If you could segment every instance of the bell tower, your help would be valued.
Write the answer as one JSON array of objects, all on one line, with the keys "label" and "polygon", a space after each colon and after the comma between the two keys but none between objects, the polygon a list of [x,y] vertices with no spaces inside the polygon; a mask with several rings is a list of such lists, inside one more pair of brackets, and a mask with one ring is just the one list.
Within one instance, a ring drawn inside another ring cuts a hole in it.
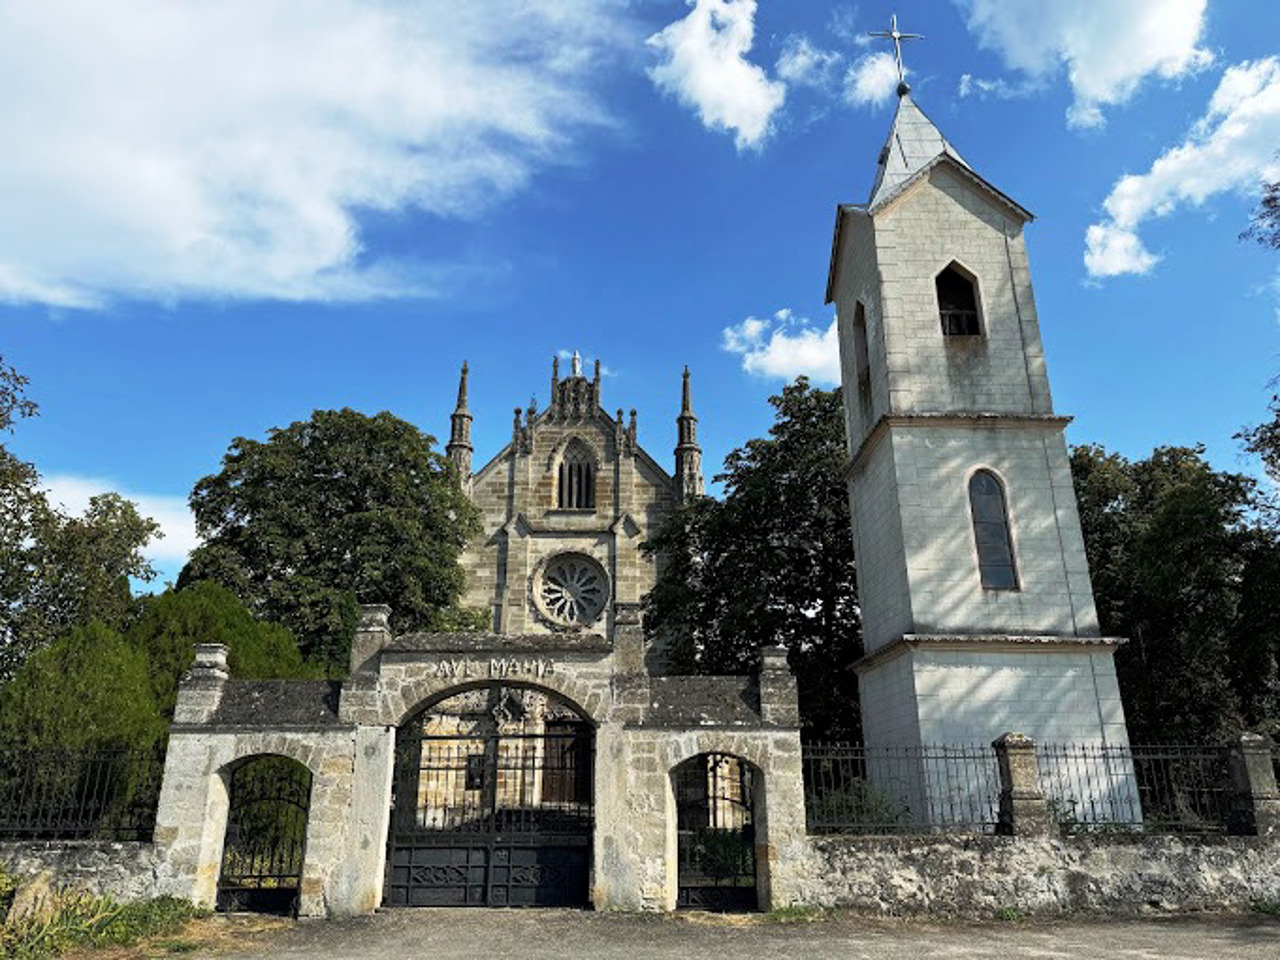
[{"label": "bell tower", "polygon": [[866,653],[858,668],[865,742],[871,745],[987,743],[1008,730],[1046,741],[1125,743],[1127,738],[1112,657],[1120,639],[1100,637],[1064,436],[1068,419],[1053,410],[1024,236],[1033,215],[978,174],[917,106],[901,73],[897,108],[867,203],[839,205],[826,295],[837,309],[848,450],[848,478]]}]

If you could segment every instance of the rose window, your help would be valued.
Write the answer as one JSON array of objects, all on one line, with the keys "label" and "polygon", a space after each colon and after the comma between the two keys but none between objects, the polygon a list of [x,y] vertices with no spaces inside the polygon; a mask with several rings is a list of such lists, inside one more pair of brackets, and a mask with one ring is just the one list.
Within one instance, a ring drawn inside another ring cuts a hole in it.
[{"label": "rose window", "polygon": [[595,560],[580,554],[564,554],[549,559],[541,571],[535,589],[535,598],[542,613],[556,624],[572,627],[589,625],[599,618],[605,607],[608,596],[607,578],[603,569]]}]

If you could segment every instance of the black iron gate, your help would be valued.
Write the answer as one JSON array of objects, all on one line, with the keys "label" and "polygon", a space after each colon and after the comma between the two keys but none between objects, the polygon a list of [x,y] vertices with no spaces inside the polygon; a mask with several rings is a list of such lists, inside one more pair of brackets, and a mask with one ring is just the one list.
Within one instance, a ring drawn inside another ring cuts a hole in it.
[{"label": "black iron gate", "polygon": [[745,911],[757,909],[754,810],[754,778],[752,766],[739,758],[728,754],[710,753],[694,757],[677,767],[673,776],[677,807],[678,875],[678,907],[719,911]]},{"label": "black iron gate", "polygon": [[586,906],[589,896],[593,819],[592,784],[594,731],[570,704],[537,689],[495,684],[455,694],[424,711],[398,730],[395,787],[385,898],[387,906],[469,905],[516,906]]},{"label": "black iron gate", "polygon": [[294,760],[277,756],[261,756],[249,760],[233,770],[229,785],[229,809],[216,906],[219,911],[245,911],[297,915],[312,778],[306,767]]}]

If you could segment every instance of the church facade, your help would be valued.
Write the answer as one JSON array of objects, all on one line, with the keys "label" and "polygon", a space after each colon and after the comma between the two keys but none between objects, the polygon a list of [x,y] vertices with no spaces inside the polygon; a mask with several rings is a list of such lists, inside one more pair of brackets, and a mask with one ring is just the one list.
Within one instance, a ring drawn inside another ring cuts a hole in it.
[{"label": "church facade", "polygon": [[615,624],[615,604],[637,605],[655,583],[655,562],[640,549],[676,504],[704,493],[700,454],[691,402],[688,370],[684,370],[673,469],[670,474],[637,443],[637,414],[633,408],[625,422],[622,408],[611,416],[603,406],[599,361],[590,380],[584,375],[578,355],[574,354],[568,376],[561,378],[558,358],[553,358],[548,406],[514,410],[511,441],[472,474],[471,415],[467,397],[468,370],[464,364],[447,453],[482,517],[483,531],[461,558],[468,578],[462,604],[490,615],[494,633],[543,636],[594,627],[611,638]]}]

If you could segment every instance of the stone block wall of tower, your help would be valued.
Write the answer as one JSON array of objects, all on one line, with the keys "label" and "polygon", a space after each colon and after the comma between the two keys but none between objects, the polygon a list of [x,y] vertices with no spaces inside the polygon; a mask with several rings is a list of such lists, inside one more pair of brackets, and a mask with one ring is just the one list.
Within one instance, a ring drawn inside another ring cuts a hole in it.
[{"label": "stone block wall of tower", "polygon": [[[908,632],[997,632],[1096,636],[1098,627],[1062,429],[1063,421],[1053,417],[1021,225],[958,174],[939,166],[873,216],[851,213],[838,264],[838,306],[845,383],[856,383],[852,321],[860,302],[865,316],[871,393],[870,414],[855,390],[846,390],[846,417],[851,451],[862,451],[849,474],[866,646],[870,652]],[[986,591],[979,582],[966,483],[977,468],[990,469],[1005,482],[1021,589],[1014,591]],[[976,277],[983,335],[963,338],[942,336],[934,277],[954,260]],[[895,429],[875,428],[882,418],[915,418]]]},{"label": "stone block wall of tower", "polygon": [[[1051,414],[1052,408],[1021,223],[950,166],[940,165],[874,215],[875,241],[882,284],[884,347],[889,412],[945,410],[1027,414]],[[976,277],[981,337],[941,337],[935,277],[953,261]]]},{"label": "stone block wall of tower", "polygon": [[914,103],[904,83],[869,204],[840,207],[827,294],[837,305],[849,456],[848,479],[866,657],[857,665],[865,742],[875,745],[985,743],[1010,729],[1042,740],[1123,743],[1126,729],[1111,656],[1121,640],[1100,635],[1063,430],[1068,421],[1053,412],[1023,233],[1030,214],[978,176]]}]

